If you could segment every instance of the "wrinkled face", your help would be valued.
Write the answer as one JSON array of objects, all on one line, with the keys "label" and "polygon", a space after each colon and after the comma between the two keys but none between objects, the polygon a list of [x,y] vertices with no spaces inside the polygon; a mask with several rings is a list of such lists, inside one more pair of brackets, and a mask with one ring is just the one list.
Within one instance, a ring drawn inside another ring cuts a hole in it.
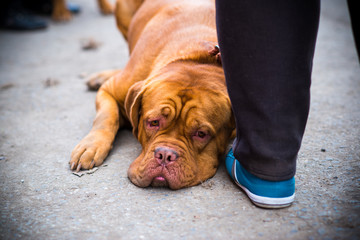
[{"label": "wrinkled face", "polygon": [[138,115],[137,136],[143,148],[141,154],[131,165],[128,171],[128,176],[134,184],[141,187],[154,186],[166,186],[172,189],[177,189],[198,184],[213,176],[217,169],[219,162],[219,155],[224,153],[234,127],[231,121],[231,110],[228,96],[215,89],[210,89],[205,86],[193,85],[184,86],[183,81],[173,80],[163,80],[152,84],[143,91]]}]

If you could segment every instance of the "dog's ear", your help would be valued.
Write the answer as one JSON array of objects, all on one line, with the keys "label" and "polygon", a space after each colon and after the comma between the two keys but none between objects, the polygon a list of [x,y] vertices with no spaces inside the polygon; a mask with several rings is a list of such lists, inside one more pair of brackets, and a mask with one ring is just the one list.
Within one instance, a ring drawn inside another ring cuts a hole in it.
[{"label": "dog's ear", "polygon": [[203,63],[209,63],[221,65],[221,57],[220,50],[217,44],[218,43],[207,41],[197,41],[199,42],[194,42],[191,44],[187,46],[182,50],[183,52],[180,59],[178,60],[189,60],[198,62]]},{"label": "dog's ear", "polygon": [[131,86],[128,91],[127,96],[126,96],[124,105],[127,116],[133,128],[133,133],[137,138],[138,136],[138,127],[141,110],[141,103],[144,90],[143,88],[144,84],[144,81],[140,81]]}]

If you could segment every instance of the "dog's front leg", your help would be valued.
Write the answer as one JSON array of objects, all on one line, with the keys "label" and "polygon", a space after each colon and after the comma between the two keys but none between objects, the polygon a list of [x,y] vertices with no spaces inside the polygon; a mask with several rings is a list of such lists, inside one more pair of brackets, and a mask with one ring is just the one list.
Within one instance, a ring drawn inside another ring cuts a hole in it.
[{"label": "dog's front leg", "polygon": [[70,166],[71,170],[89,169],[101,165],[111,149],[114,139],[119,128],[119,108],[115,99],[105,88],[101,88],[97,94],[96,99],[96,107],[97,113],[91,130],[87,136],[83,138],[80,142],[74,149],[71,155]]}]

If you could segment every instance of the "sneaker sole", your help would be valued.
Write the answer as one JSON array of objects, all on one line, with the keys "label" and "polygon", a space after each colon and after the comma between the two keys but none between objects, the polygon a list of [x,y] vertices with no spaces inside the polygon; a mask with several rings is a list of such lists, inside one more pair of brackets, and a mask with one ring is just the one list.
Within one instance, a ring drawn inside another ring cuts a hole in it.
[{"label": "sneaker sole", "polygon": [[235,172],[236,166],[236,161],[235,159],[232,168],[232,173],[234,177],[235,183],[243,190],[254,204],[259,207],[265,208],[276,209],[288,207],[293,203],[295,197],[295,193],[292,195],[288,197],[282,198],[272,198],[260,196],[255,194],[251,192],[237,181],[236,170]]}]

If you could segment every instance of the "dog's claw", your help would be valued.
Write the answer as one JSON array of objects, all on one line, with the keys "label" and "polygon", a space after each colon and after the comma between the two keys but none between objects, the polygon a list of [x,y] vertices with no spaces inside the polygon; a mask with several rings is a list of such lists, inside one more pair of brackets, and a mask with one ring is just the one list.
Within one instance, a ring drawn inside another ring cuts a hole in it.
[{"label": "dog's claw", "polygon": [[77,167],[76,172],[79,172],[81,169],[81,163],[79,163]]},{"label": "dog's claw", "polygon": [[93,160],[90,165],[90,168],[88,169],[92,169],[94,167],[95,163],[95,161]]},{"label": "dog's claw", "polygon": [[74,166],[75,164],[74,161],[71,165],[70,169],[73,170],[74,170]]}]

